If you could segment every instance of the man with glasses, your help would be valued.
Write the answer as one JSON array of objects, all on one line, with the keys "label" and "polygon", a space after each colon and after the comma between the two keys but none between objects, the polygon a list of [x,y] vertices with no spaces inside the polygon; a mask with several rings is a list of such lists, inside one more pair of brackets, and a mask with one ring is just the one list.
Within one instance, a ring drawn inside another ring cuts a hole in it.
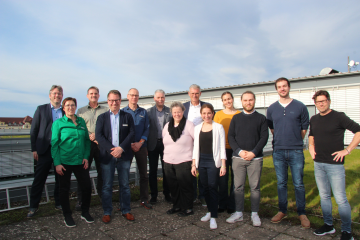
[{"label": "man with glasses", "polygon": [[[314,234],[319,236],[336,233],[333,224],[332,209],[331,190],[337,203],[342,224],[341,227],[341,240],[353,239],[351,232],[351,208],[346,196],[345,175],[345,170],[344,166],[345,160],[345,156],[350,154],[352,150],[356,148],[360,142],[360,125],[341,112],[330,109],[331,102],[329,93],[323,90],[319,90],[314,94],[313,99],[318,110],[319,114],[314,115],[310,121],[309,144],[309,151],[314,161],[314,166],[315,178],[319,192],[324,221],[324,225],[315,231]],[[344,133],[347,129],[355,134],[350,144],[344,150]]]},{"label": "man with glasses", "polygon": [[100,148],[99,156],[101,161],[101,165],[103,176],[102,204],[104,212],[102,221],[107,224],[111,222],[111,214],[113,209],[112,204],[112,199],[114,172],[117,169],[119,185],[119,198],[122,214],[127,220],[132,221],[136,220],[130,212],[131,210],[130,206],[131,196],[129,182],[130,167],[133,156],[131,145],[134,141],[134,122],[131,115],[121,110],[120,111],[121,97],[121,93],[117,90],[111,90],[107,96],[107,100],[110,111],[108,111],[98,116],[95,131],[96,139]]},{"label": "man with glasses", "polygon": [[137,165],[139,171],[140,177],[140,195],[141,205],[146,209],[152,209],[152,205],[149,203],[148,199],[149,195],[148,190],[148,185],[147,162],[147,140],[149,133],[149,120],[147,112],[145,109],[138,106],[139,92],[135,87],[129,90],[127,97],[128,101],[128,105],[121,110],[128,113],[133,117],[135,126],[135,137],[134,141],[131,145],[132,150],[135,156]]},{"label": "man with glasses", "polygon": [[[43,189],[50,170],[53,164],[53,159],[51,155],[51,138],[52,134],[51,129],[53,122],[62,117],[64,113],[61,104],[63,96],[63,88],[59,85],[53,85],[51,88],[49,93],[50,103],[38,106],[35,112],[32,123],[30,133],[31,145],[31,149],[34,158],[37,162],[35,170],[33,183],[31,188],[30,199],[30,207],[27,216],[29,218],[33,217],[38,210],[39,205],[41,198]],[[54,168],[55,182],[54,194],[55,204],[55,210],[62,210],[59,197],[59,189],[58,176]]]},{"label": "man with glasses", "polygon": [[[95,160],[95,164],[97,172],[97,192],[101,200],[102,186],[103,184],[101,166],[99,158],[99,147],[98,147],[95,135],[95,128],[97,119],[99,115],[107,111],[108,111],[108,106],[103,106],[98,104],[98,100],[100,96],[99,94],[99,90],[96,86],[91,86],[87,92],[87,97],[89,101],[88,105],[78,109],[77,114],[78,116],[83,118],[86,124],[91,142],[91,147],[90,154],[87,171],[90,171],[91,165],[93,160]],[[78,183],[78,193],[77,191],[78,198],[78,202],[75,208],[77,211],[81,211],[82,195],[80,190],[80,186]]]}]

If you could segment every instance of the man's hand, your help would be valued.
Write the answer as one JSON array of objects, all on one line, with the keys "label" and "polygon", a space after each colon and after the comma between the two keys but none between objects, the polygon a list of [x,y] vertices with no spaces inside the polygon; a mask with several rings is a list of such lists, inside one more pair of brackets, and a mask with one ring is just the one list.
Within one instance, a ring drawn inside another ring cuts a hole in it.
[{"label": "man's hand", "polygon": [[56,172],[61,176],[63,176],[65,174],[62,172],[67,170],[61,165],[57,165],[56,168]]},{"label": "man's hand", "polygon": [[89,137],[91,141],[95,141],[95,133],[91,133],[90,135],[89,133]]},{"label": "man's hand", "polygon": [[82,164],[84,164],[84,169],[87,169],[89,167],[88,164],[88,160],[87,159],[83,159]]},{"label": "man's hand", "polygon": [[239,155],[241,158],[245,159],[247,151],[243,150],[242,150]]},{"label": "man's hand", "polygon": [[122,153],[123,153],[123,149],[120,147],[116,147],[109,149],[113,152],[110,153],[113,157],[118,158],[120,158]]},{"label": "man's hand", "polygon": [[99,143],[95,140],[94,139],[94,143],[98,144]]},{"label": "man's hand", "polygon": [[195,177],[196,177],[197,171],[195,166],[192,166],[191,171],[192,175]]},{"label": "man's hand", "polygon": [[38,160],[38,156],[37,151],[34,151],[33,153],[33,157],[37,162]]},{"label": "man's hand", "polygon": [[138,142],[134,142],[136,143],[132,143],[131,146],[131,147],[134,152],[138,152],[142,146],[142,143]]},{"label": "man's hand", "polygon": [[251,161],[255,156],[255,154],[253,152],[249,151],[248,152],[247,150],[246,155],[244,159],[248,161]]},{"label": "man's hand", "polygon": [[340,162],[342,162],[344,157],[345,156],[349,154],[349,152],[345,149],[341,151],[334,152],[332,155],[332,156],[336,155],[335,156],[333,160],[337,162],[340,160]]},{"label": "man's hand", "polygon": [[314,160],[316,156],[315,147],[314,145],[309,145],[309,152],[313,160]]}]

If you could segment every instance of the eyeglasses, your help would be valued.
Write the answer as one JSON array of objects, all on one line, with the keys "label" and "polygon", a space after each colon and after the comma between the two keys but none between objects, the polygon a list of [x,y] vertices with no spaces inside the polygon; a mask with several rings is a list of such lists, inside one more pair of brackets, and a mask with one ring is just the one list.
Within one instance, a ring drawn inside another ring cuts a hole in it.
[{"label": "eyeglasses", "polygon": [[59,96],[64,95],[60,92],[51,92],[51,95],[61,95]]},{"label": "eyeglasses", "polygon": [[121,100],[119,99],[114,99],[116,100],[108,99],[108,102],[112,103],[116,102],[117,103]]},{"label": "eyeglasses", "polygon": [[68,105],[63,106],[67,108],[73,108],[77,106],[74,104],[70,104]]},{"label": "eyeglasses", "polygon": [[318,101],[315,102],[316,105],[323,104],[327,102],[328,100],[327,98],[326,100]]},{"label": "eyeglasses", "polygon": [[139,95],[131,94],[127,94],[131,97],[139,97]]}]

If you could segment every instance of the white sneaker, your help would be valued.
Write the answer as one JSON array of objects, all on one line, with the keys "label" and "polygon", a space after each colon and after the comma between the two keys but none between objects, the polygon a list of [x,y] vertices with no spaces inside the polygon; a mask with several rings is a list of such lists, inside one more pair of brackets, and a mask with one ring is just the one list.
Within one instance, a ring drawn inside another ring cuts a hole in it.
[{"label": "white sneaker", "polygon": [[257,227],[261,226],[261,221],[257,213],[254,214],[254,212],[251,217],[251,221],[253,222],[253,226]]},{"label": "white sneaker", "polygon": [[216,220],[215,218],[211,218],[210,221],[210,229],[217,229],[217,225]]},{"label": "white sneaker", "polygon": [[200,219],[202,220],[200,221],[205,222],[209,221],[211,217],[211,213],[209,211],[208,213]]},{"label": "white sneaker", "polygon": [[238,221],[243,221],[243,214],[239,212],[236,212],[234,213],[227,219],[226,220],[227,223],[234,223]]}]

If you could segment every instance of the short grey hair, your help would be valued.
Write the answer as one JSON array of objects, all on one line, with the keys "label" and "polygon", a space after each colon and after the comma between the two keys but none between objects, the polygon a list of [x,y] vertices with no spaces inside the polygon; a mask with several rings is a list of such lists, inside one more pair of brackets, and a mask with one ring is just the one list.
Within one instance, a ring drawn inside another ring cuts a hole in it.
[{"label": "short grey hair", "polygon": [[185,109],[184,105],[180,102],[178,101],[176,101],[172,103],[170,107],[170,111],[172,112],[172,109],[175,107],[180,107],[184,113]]},{"label": "short grey hair", "polygon": [[59,85],[52,85],[50,89],[49,94],[51,94],[51,93],[54,89],[58,89],[63,95],[63,88]]},{"label": "short grey hair", "polygon": [[200,86],[196,84],[192,84],[189,88],[189,90],[192,89],[197,89],[201,91],[201,90]]},{"label": "short grey hair", "polygon": [[135,88],[130,88],[128,92],[128,93],[132,90],[136,90],[139,94],[139,90]]},{"label": "short grey hair", "polygon": [[161,93],[165,95],[165,92],[161,89],[157,89],[156,91],[155,89],[154,95],[156,95],[156,93]]}]

